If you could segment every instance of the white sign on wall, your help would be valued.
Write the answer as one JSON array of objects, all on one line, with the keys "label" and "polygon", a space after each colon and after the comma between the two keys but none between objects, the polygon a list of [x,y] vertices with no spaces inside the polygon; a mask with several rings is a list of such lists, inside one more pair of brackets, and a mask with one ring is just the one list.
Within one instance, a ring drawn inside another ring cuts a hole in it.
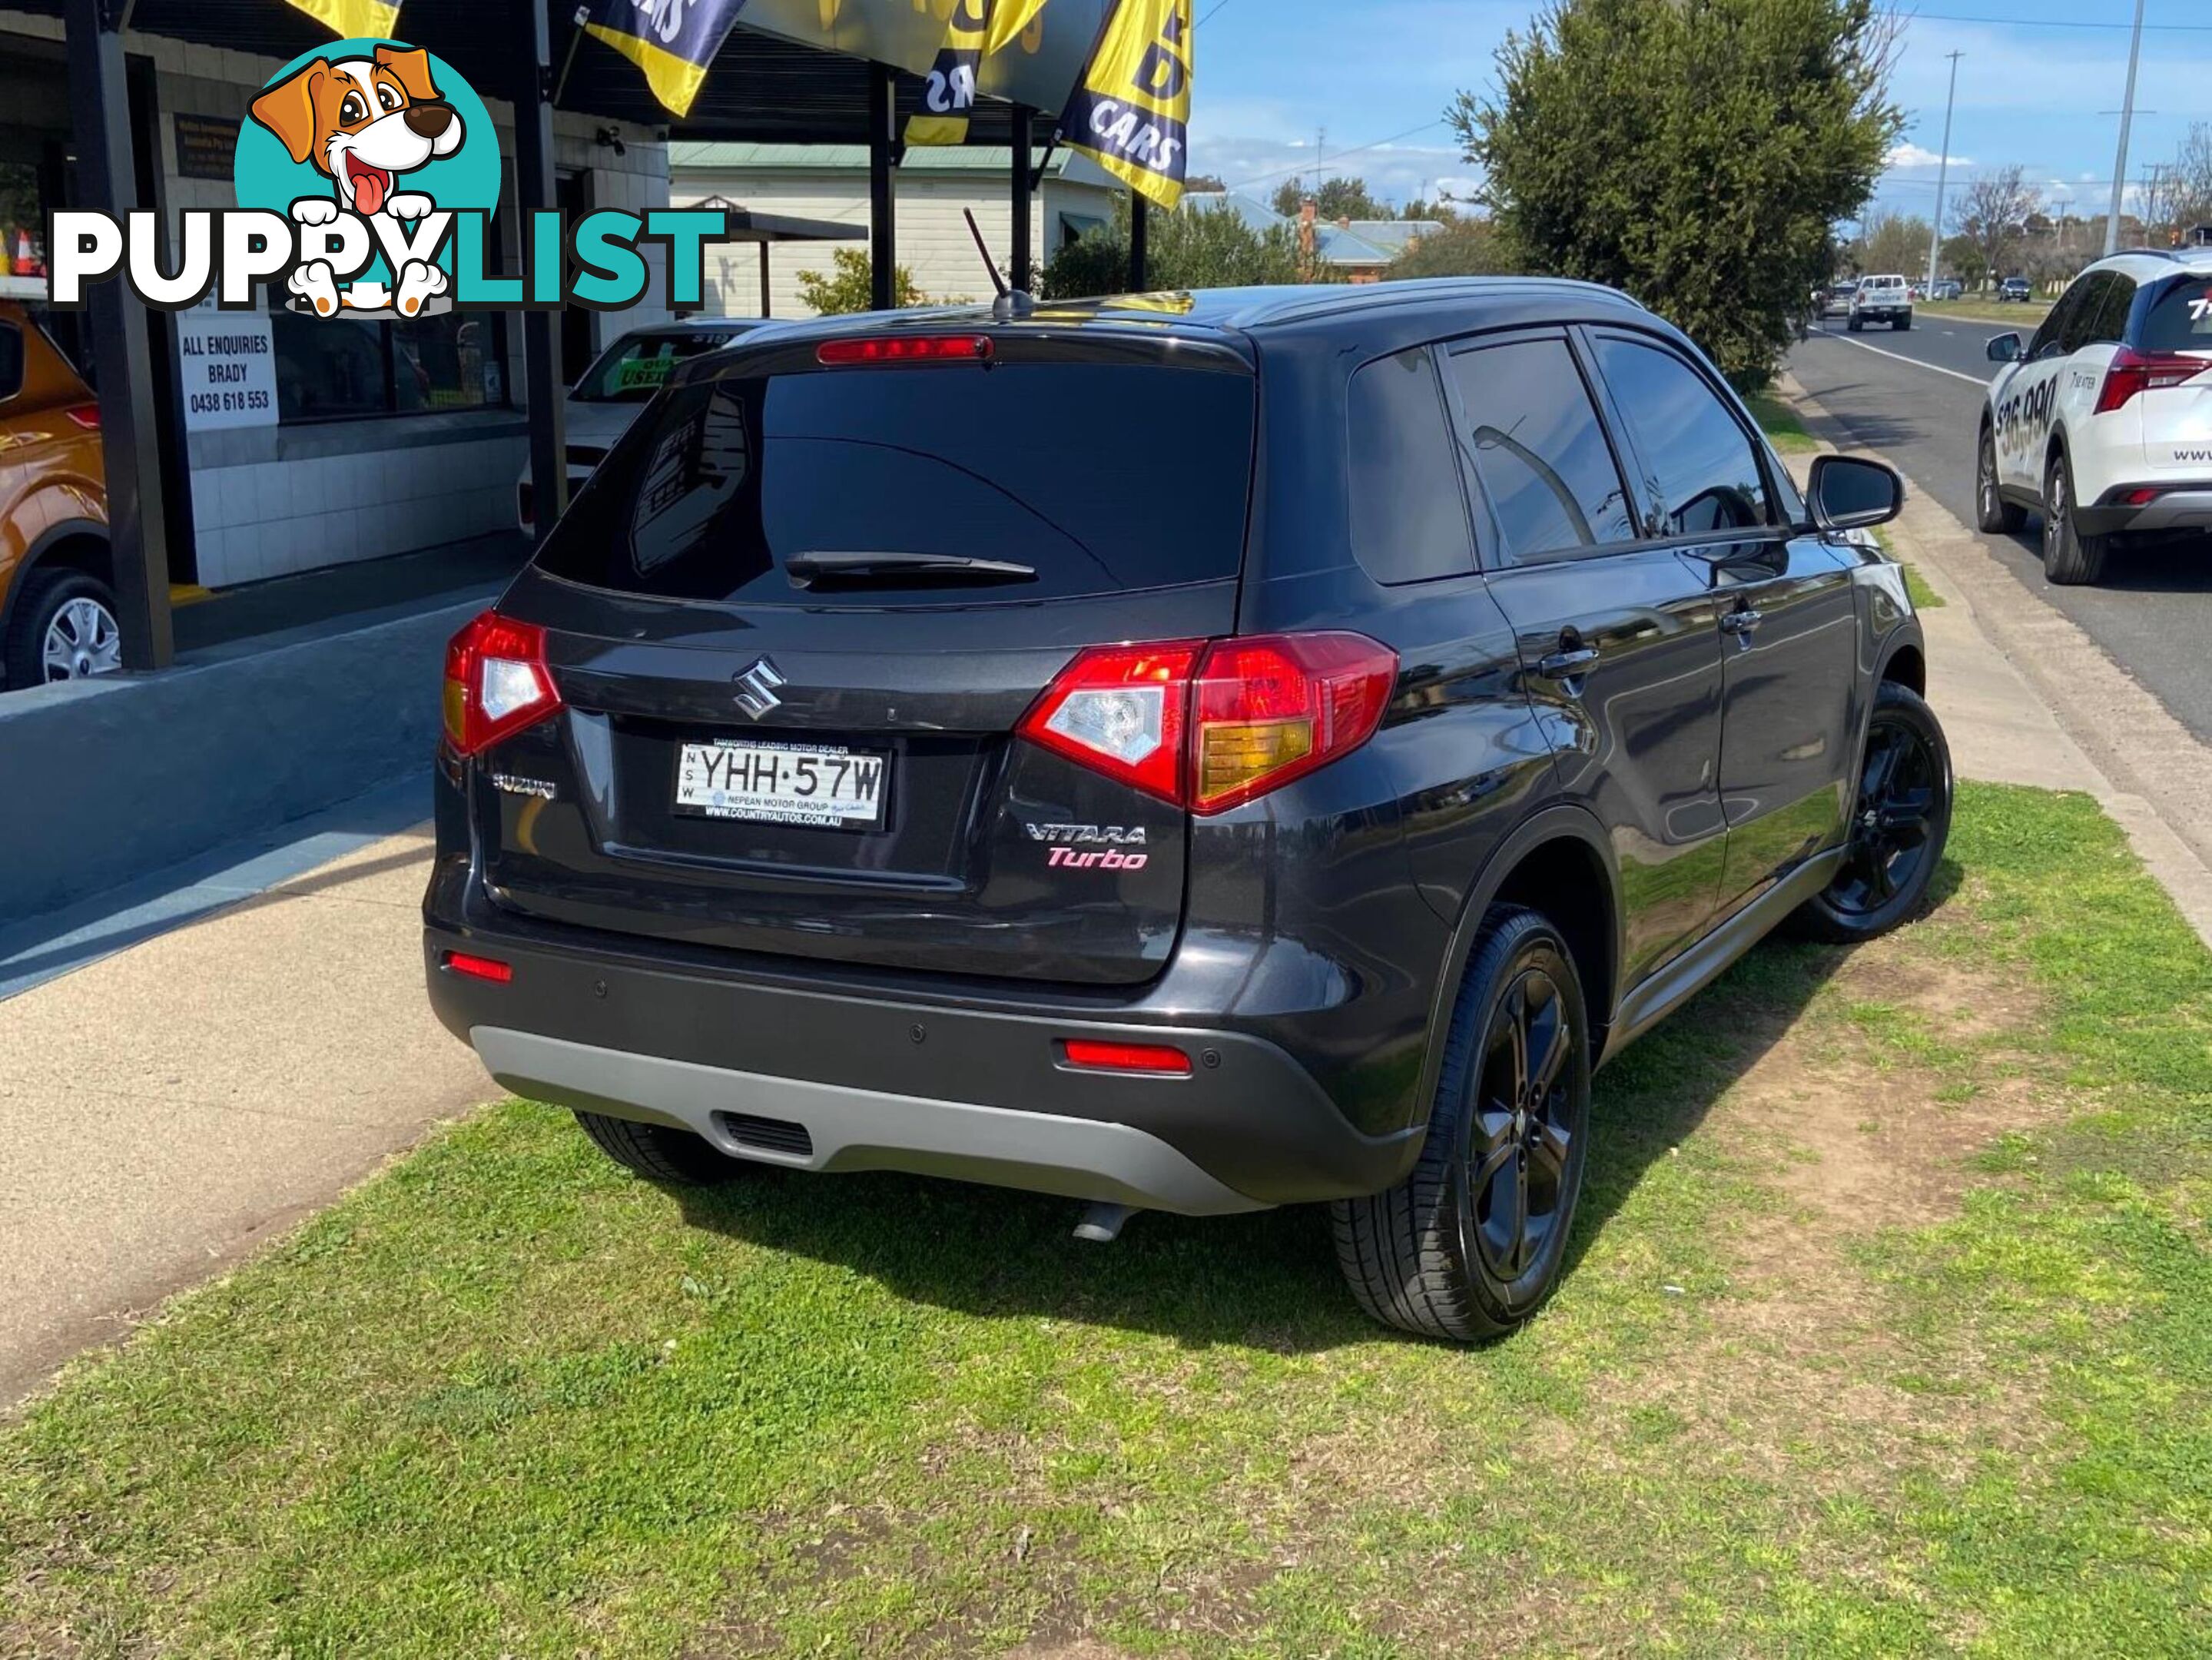
[{"label": "white sign on wall", "polygon": [[178,319],[182,392],[186,430],[194,431],[275,423],[277,415],[273,333],[270,317],[264,313],[225,312],[203,307],[182,313]]}]

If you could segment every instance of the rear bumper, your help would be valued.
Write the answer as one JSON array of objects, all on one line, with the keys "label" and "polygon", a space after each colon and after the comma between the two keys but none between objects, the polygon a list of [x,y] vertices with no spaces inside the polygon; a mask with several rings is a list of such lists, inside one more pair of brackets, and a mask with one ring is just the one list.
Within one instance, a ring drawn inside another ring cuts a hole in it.
[{"label": "rear bumper", "polygon": [[[1172,1024],[1118,1019],[1094,999],[956,1000],[872,994],[851,984],[808,984],[803,973],[732,972],[654,958],[651,946],[552,931],[490,913],[457,873],[434,882],[426,908],[425,967],[433,1009],[502,1083],[532,1099],[696,1131],[729,1155],[823,1171],[887,1168],[1200,1215],[1375,1193],[1398,1181],[1418,1155],[1421,1130],[1372,1137],[1352,1126],[1304,1065],[1277,1043],[1195,1017]],[[1188,1077],[1115,1074],[1069,1067],[1062,1047],[1069,1037],[1176,1045],[1192,1059]],[[443,964],[451,950],[496,958],[514,970],[505,984],[457,975]]]},{"label": "rear bumper", "polygon": [[[2083,534],[2146,533],[2212,529],[2212,483],[2170,488],[2148,483],[2117,485],[2106,491],[2097,503],[2075,508],[2076,526]],[[2130,506],[2124,498],[2134,489],[2156,488],[2161,492],[2146,503]]]}]

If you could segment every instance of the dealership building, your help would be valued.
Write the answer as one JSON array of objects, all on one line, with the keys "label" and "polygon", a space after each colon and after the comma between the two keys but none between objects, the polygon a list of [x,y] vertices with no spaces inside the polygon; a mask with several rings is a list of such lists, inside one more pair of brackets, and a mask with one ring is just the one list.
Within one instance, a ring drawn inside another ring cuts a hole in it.
[{"label": "dealership building", "polygon": [[[252,101],[286,64],[331,45],[331,32],[284,0],[47,0],[0,11],[0,306],[44,325],[96,387],[110,529],[98,572],[114,590],[126,667],[159,668],[174,655],[172,602],[340,566],[373,572],[387,556],[483,560],[489,542],[521,559],[515,485],[521,471],[564,476],[560,390],[617,334],[667,319],[665,272],[655,270],[643,305],[626,311],[448,312],[398,322],[312,317],[289,310],[280,283],[252,313],[150,309],[112,279],[92,283],[81,311],[50,306],[44,237],[57,210],[155,210],[174,234],[182,212],[234,207],[234,149]],[[937,159],[902,185],[902,131],[921,106],[921,79],[836,42],[803,43],[816,7],[763,0],[715,54],[686,118],[673,122],[633,63],[581,35],[571,0],[404,0],[396,33],[459,75],[485,102],[501,159],[498,228],[487,252],[490,274],[518,272],[518,228],[532,211],[647,210],[671,204],[670,152],[676,144],[836,147],[845,228],[794,216],[799,192],[768,190],[766,210],[724,197],[735,247],[709,247],[708,310],[751,311],[774,244],[824,237],[865,240],[878,303],[887,305],[902,198],[934,247]],[[998,188],[999,263],[1022,270],[1089,216],[1103,216],[1108,193],[1042,143],[1050,123],[1020,104],[985,98],[975,109],[965,139],[988,160],[952,164],[964,193]],[[1057,0],[1042,55],[1023,68],[1073,80],[1104,0]],[[937,27],[902,7],[880,10],[887,30]],[[780,267],[828,263],[828,252],[776,249]],[[205,397],[210,379],[252,389],[248,398]],[[982,292],[988,277],[976,264],[963,289]]]}]

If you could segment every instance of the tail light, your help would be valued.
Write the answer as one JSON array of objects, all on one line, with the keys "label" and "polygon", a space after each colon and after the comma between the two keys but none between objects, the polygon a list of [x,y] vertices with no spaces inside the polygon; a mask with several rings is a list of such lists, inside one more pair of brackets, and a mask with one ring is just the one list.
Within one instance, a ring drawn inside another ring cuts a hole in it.
[{"label": "tail light", "polygon": [[1146,793],[1201,814],[1222,812],[1277,788],[1364,745],[1379,726],[1397,674],[1397,655],[1388,648],[1356,633],[1316,633],[1097,648],[1080,653],[1043,692],[1017,728],[1022,737]]},{"label": "tail light", "polygon": [[2135,396],[2145,391],[2180,386],[2212,368],[2212,361],[2172,353],[2144,354],[2122,345],[2106,372],[2094,411],[2100,415],[2120,409]]},{"label": "tail light", "polygon": [[64,411],[67,418],[82,429],[96,432],[102,429],[99,405],[95,403],[71,406]]},{"label": "tail light", "polygon": [[545,662],[544,629],[537,625],[516,621],[489,611],[472,620],[451,641],[447,649],[443,693],[445,735],[459,756],[471,756],[555,713],[562,706]]},{"label": "tail light", "polygon": [[510,983],[514,976],[513,966],[505,961],[455,951],[447,951],[443,953],[442,966],[451,973],[498,984]]}]

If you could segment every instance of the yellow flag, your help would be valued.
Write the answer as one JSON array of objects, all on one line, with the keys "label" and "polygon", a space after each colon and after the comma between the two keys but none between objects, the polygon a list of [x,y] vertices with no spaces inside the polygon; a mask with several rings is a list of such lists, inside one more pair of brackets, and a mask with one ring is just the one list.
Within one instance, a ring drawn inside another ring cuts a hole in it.
[{"label": "yellow flag", "polygon": [[1092,156],[1106,169],[1158,204],[1172,210],[1182,195],[1188,161],[1188,124],[1192,67],[1193,22],[1191,0],[1119,0],[1060,124],[1064,143]]},{"label": "yellow flag", "polygon": [[337,39],[391,39],[394,35],[399,9],[398,0],[289,0],[295,8],[331,29]]},{"label": "yellow flag", "polygon": [[[1037,20],[1048,0],[997,0],[993,5],[982,48],[985,57],[996,54],[1024,33]],[[1032,42],[1028,49],[1036,49]]]}]

